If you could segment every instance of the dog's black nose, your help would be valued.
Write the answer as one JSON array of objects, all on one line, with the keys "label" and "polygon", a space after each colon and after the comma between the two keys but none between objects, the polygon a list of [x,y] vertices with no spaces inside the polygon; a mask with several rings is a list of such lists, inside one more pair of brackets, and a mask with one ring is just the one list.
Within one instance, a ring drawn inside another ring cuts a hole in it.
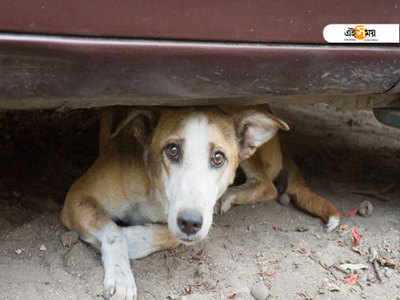
[{"label": "dog's black nose", "polygon": [[186,210],[188,211],[183,211],[178,214],[178,218],[177,220],[178,226],[180,230],[188,235],[192,235],[196,233],[201,229],[203,220],[202,216],[199,212]]}]

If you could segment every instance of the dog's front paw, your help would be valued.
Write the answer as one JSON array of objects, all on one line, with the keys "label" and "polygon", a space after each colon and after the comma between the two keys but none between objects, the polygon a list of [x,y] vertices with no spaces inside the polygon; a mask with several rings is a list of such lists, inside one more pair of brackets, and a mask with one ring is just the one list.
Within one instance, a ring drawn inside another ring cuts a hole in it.
[{"label": "dog's front paw", "polygon": [[327,231],[327,232],[331,232],[335,229],[337,228],[340,223],[340,218],[336,216],[330,216],[327,225],[326,223]]},{"label": "dog's front paw", "polygon": [[105,274],[104,283],[104,300],[137,300],[137,290],[135,282],[134,277],[129,267],[124,268],[117,264],[116,264],[113,269]]},{"label": "dog's front paw", "polygon": [[228,192],[229,193],[224,194],[220,199],[217,207],[216,208],[216,213],[220,215],[221,215],[227,212],[233,205],[236,198],[236,195]]}]

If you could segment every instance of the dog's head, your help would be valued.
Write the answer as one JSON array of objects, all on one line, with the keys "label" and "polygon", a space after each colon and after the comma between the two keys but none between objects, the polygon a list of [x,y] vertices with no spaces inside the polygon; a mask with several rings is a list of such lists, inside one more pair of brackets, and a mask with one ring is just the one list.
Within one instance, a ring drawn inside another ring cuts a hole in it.
[{"label": "dog's head", "polygon": [[151,111],[133,111],[129,120],[132,124],[131,129],[144,147],[144,162],[148,171],[152,196],[163,204],[170,232],[185,243],[190,243],[200,240],[206,236],[212,224],[213,212],[215,204],[235,178],[235,173],[240,161],[247,159],[255,152],[257,148],[271,139],[280,128],[287,130],[288,126],[280,120],[269,114],[250,109],[232,113],[226,113],[216,108],[181,108],[177,109],[165,109],[157,112]]}]

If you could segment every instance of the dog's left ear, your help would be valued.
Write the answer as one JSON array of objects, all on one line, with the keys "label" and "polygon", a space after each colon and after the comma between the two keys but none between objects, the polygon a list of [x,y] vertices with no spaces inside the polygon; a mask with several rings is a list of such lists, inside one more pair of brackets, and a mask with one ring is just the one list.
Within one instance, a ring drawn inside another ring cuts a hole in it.
[{"label": "dog's left ear", "polygon": [[289,126],[283,121],[269,113],[265,112],[261,112],[254,110],[248,110],[243,112],[242,112],[235,116],[236,132],[239,139],[239,159],[244,160],[252,156],[259,147],[273,138],[279,129],[287,131],[289,130]]}]

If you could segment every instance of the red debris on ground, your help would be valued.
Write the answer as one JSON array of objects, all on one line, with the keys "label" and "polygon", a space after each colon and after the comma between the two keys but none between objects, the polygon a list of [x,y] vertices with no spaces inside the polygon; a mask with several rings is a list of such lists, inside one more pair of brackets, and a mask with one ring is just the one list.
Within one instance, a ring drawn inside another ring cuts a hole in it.
[{"label": "red debris on ground", "polygon": [[272,276],[276,274],[276,271],[274,270],[270,270],[272,271],[264,271],[257,274],[264,277],[265,276]]},{"label": "red debris on ground", "polygon": [[356,247],[359,245],[361,237],[356,228],[354,228],[352,229],[353,241],[353,246]]},{"label": "red debris on ground", "polygon": [[348,277],[343,279],[343,281],[351,285],[353,285],[357,283],[358,275],[360,274],[353,274]]},{"label": "red debris on ground", "polygon": [[227,298],[232,299],[236,298],[237,294],[238,293],[233,292],[235,293],[233,293]]},{"label": "red debris on ground", "polygon": [[356,208],[352,210],[347,212],[343,212],[343,216],[347,217],[351,216],[351,217],[356,215],[358,211],[358,208]]}]

